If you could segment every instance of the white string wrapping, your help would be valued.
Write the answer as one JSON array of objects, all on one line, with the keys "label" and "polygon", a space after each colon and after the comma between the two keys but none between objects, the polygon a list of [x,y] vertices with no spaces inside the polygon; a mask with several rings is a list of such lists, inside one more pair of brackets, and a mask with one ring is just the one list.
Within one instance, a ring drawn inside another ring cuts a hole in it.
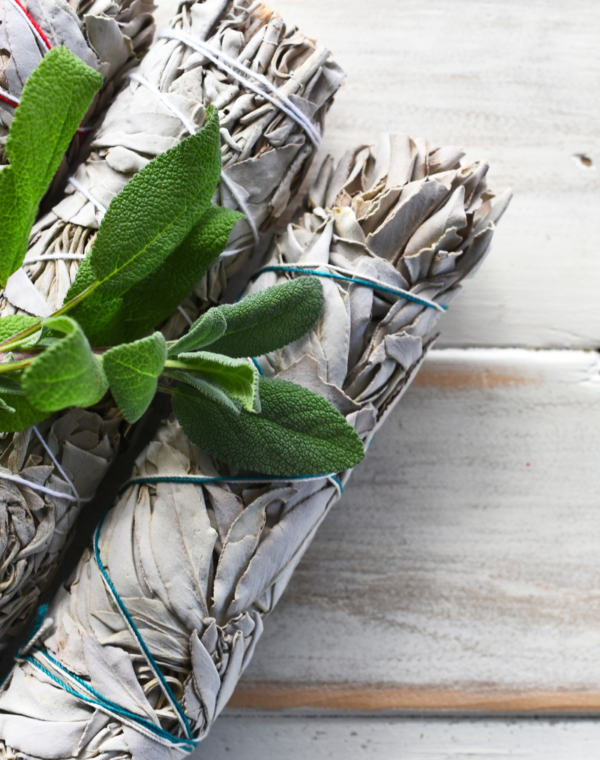
[{"label": "white string wrapping", "polygon": [[81,501],[78,496],[74,496],[53,490],[41,485],[12,474],[8,474],[0,471],[0,479],[5,479],[29,487],[34,490],[52,496],[68,500],[69,501]]},{"label": "white string wrapping", "polygon": [[192,135],[197,132],[197,126],[190,120],[178,109],[170,102],[168,98],[146,79],[136,72],[133,72],[128,75],[130,79],[144,86],[162,102],[182,123],[188,132]]},{"label": "white string wrapping", "polygon": [[16,108],[20,104],[20,99],[12,95],[2,88],[0,86],[0,98],[8,104]]},{"label": "white string wrapping", "polygon": [[[315,146],[319,148],[322,136],[305,114],[286,96],[279,91],[267,78],[243,65],[223,52],[205,43],[194,39],[180,30],[176,29],[165,29],[159,33],[158,38],[167,38],[177,40],[201,53],[244,86],[271,103],[295,121],[307,134]],[[273,96],[248,80],[246,76],[254,79],[262,84]]]},{"label": "white string wrapping", "polygon": [[45,486],[23,478],[17,475],[6,473],[0,471],[0,479],[5,479],[28,487],[36,491],[52,496],[79,503],[90,500],[81,498],[72,481],[58,461],[38,430],[37,426],[33,425],[33,430],[45,450],[51,459],[54,465],[70,488],[71,488],[73,495],[66,494],[62,492],[56,491]]},{"label": "white string wrapping", "polygon": [[193,321],[182,306],[178,306],[178,310],[181,314],[189,326],[193,326]]},{"label": "white string wrapping", "polygon": [[102,216],[104,216],[107,210],[105,206],[98,201],[82,184],[71,175],[68,179],[68,183],[70,184],[82,195],[98,209]]},{"label": "white string wrapping", "polygon": [[36,256],[31,257],[24,260],[24,264],[36,263],[41,261],[58,260],[83,260],[87,254],[80,254],[60,253],[58,254],[51,254]]},{"label": "white string wrapping", "polygon": [[61,465],[39,431],[36,425],[34,425],[33,430],[45,451],[47,452],[53,463],[64,479],[67,482],[76,498],[76,501],[80,502],[81,500],[74,484]]}]

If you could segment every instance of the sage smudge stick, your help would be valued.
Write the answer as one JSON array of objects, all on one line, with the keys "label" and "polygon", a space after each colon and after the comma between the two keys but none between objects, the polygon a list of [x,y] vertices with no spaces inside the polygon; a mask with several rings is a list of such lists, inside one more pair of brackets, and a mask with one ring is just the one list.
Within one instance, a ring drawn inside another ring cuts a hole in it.
[{"label": "sage smudge stick", "polygon": [[[39,294],[15,301],[5,292],[0,301],[0,314],[34,314],[39,317],[59,307],[93,241],[105,208],[131,177],[153,158],[179,142],[204,124],[206,106],[212,104],[218,109],[221,126],[223,172],[216,202],[225,207],[241,210],[248,219],[236,226],[226,251],[196,287],[192,310],[220,301],[228,281],[246,261],[258,239],[285,210],[306,173],[316,149],[304,126],[223,69],[229,59],[242,67],[241,78],[270,95],[268,88],[250,75],[264,76],[304,117],[318,133],[322,131],[325,114],[344,76],[327,51],[293,28],[288,28],[276,13],[258,2],[223,0],[183,3],[168,32],[183,35],[190,43],[208,45],[210,55],[227,56],[216,63],[180,39],[160,37],[153,44],[131,81],[115,98],[98,129],[87,160],[73,173],[79,189],[68,186],[69,195],[35,225],[23,269]],[[166,338],[176,338],[189,326],[190,318],[179,311],[165,328]]]},{"label": "sage smudge stick", "polygon": [[[229,699],[263,631],[263,618],[277,603],[303,553],[351,473],[303,480],[252,476],[226,466],[191,444],[178,424],[167,422],[139,458],[131,481],[99,529],[94,550],[86,553],[72,579],[59,591],[44,621],[22,653],[0,696],[0,723],[4,758],[166,758],[194,747],[188,733],[201,740]],[[248,289],[257,292],[277,281],[299,277],[308,270],[321,273],[325,294],[325,310],[315,329],[293,345],[258,359],[266,376],[297,381],[327,397],[357,430],[366,446],[410,381],[435,337],[436,322],[467,276],[480,265],[511,194],[495,197],[486,187],[487,164],[462,162],[463,152],[394,134],[385,136],[375,157],[368,147],[349,152],[336,168],[328,160],[309,196],[314,209],[275,241],[268,265]]]},{"label": "sage smudge stick", "polygon": [[[31,427],[22,432],[3,436],[0,442],[0,555],[2,562],[0,581],[0,652],[6,647],[36,605],[40,592],[47,586],[59,565],[63,553],[73,535],[73,526],[81,506],[92,496],[109,467],[118,449],[122,419],[114,407],[111,418],[107,413],[104,417],[92,411],[77,409],[53,417],[39,424],[36,431]],[[49,497],[34,488],[40,485],[64,495]],[[15,475],[25,482],[16,482],[6,479]]]},{"label": "sage smudge stick", "polygon": [[[81,169],[84,190],[86,177],[96,177],[96,184],[87,188],[95,201],[98,195],[107,203],[151,156],[179,142],[187,135],[178,114],[173,115],[167,104],[173,100],[179,113],[186,109],[197,116],[197,127],[204,121],[204,104],[210,104],[214,87],[206,83],[221,75],[190,63],[186,88],[196,82],[196,94],[189,97],[169,93],[172,82],[164,81],[165,68],[173,69],[176,85],[183,74],[176,69],[180,44],[162,41],[149,62],[158,72],[157,84],[165,93],[159,99],[145,86],[136,86],[118,97],[115,106],[119,118],[104,121],[114,130],[122,129],[124,135],[131,123],[146,131],[128,138],[139,148],[139,155],[129,148],[106,150],[93,155]],[[325,62],[322,68],[314,62],[314,45],[296,32],[287,33],[277,16],[262,6],[243,10],[239,5],[213,2],[192,6],[188,13],[199,23],[216,24],[222,39],[228,34],[228,24],[251,45],[244,62],[262,72],[278,52],[279,80],[296,73],[299,79],[298,92],[318,111],[316,121],[321,127],[325,110],[342,77],[327,52],[318,51],[317,61]],[[69,212],[64,212],[65,204],[60,205],[40,223],[33,233],[24,268],[15,274],[26,273],[27,284],[33,282],[37,300],[31,304],[31,291],[18,290],[20,308],[4,294],[2,315],[19,314],[46,315],[60,305],[74,280],[83,257],[92,248],[100,215],[95,215],[93,203],[86,203],[84,195],[66,200]],[[83,501],[71,498],[66,500],[61,525],[44,544],[39,541],[39,530],[48,531],[49,522],[37,507],[27,518],[34,533],[33,538],[21,530],[19,522],[13,519],[12,502],[6,502],[4,512],[10,546],[0,556],[0,647],[4,647],[23,625],[36,603],[57,564],[69,532],[62,528],[73,524]],[[263,180],[266,194],[265,206],[256,219],[265,228],[269,223],[264,214],[278,215],[287,201],[291,190],[300,179],[312,155],[312,142],[308,157],[305,148],[306,139],[295,125],[282,125],[278,113],[271,113],[263,122],[264,131],[274,124],[282,141],[279,147],[254,143],[241,164],[242,182],[248,180],[254,193]],[[59,437],[56,445],[48,438],[51,429],[44,423],[38,427],[54,458],[44,453],[45,478],[37,483],[45,487],[56,479],[64,479],[57,468],[63,467],[78,491],[82,482],[72,469],[71,439]],[[103,461],[87,457],[85,481],[93,485],[92,492],[87,486],[82,493],[90,496],[106,470],[106,464],[116,452],[116,419],[123,423],[114,404],[91,416],[98,430],[111,429],[111,451]],[[227,267],[235,255],[213,269],[190,307],[195,310],[211,298],[217,300],[225,284]],[[22,435],[29,435],[37,457],[42,449],[30,432],[6,435],[0,443],[0,455],[6,459]],[[53,415],[57,424],[78,414],[85,422],[85,427],[73,427],[73,436],[89,438],[87,413],[79,411]],[[180,335],[187,323],[179,313],[164,330],[170,339]],[[25,461],[12,457],[10,473],[29,478],[28,456]],[[278,181],[279,193],[276,212],[269,204],[269,184]],[[119,164],[119,172],[115,168],[118,155],[136,158],[133,165]],[[229,164],[236,164],[237,153],[231,154],[231,147],[226,143],[224,154]],[[42,493],[35,498],[42,498],[46,512],[51,511],[54,502]],[[15,482],[8,484],[11,494],[24,488],[27,495],[31,489]],[[268,168],[258,154],[275,163],[274,175]],[[108,176],[112,183],[105,192],[98,188]],[[274,45],[271,21],[280,38],[280,45]],[[88,441],[91,450],[107,438],[103,432],[96,443]],[[29,549],[29,539],[37,542],[35,553]],[[241,133],[244,128],[234,119],[233,123]],[[73,202],[80,204],[73,217]],[[23,500],[15,495],[14,504],[20,504]],[[140,117],[140,109],[146,108],[146,116]],[[151,99],[144,106],[144,93]],[[152,79],[152,71],[142,70]],[[278,136],[270,136],[274,145]],[[302,68],[302,77],[296,70]]]}]

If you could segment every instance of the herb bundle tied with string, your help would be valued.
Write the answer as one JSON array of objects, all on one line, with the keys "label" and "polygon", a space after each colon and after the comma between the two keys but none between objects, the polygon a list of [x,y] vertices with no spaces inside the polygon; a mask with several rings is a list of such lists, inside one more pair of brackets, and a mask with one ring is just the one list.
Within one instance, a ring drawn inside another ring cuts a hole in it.
[{"label": "herb bundle tied with string", "polygon": [[[164,423],[137,460],[131,479],[123,485],[115,506],[100,520],[91,551],[86,550],[70,579],[62,585],[33,636],[24,646],[0,696],[0,749],[6,757],[46,758],[42,736],[53,736],[53,760],[114,756],[124,760],[167,760],[196,747],[229,701],[262,636],[265,616],[274,609],[310,542],[349,479],[351,470],[319,478],[249,476],[206,452],[215,452],[218,436],[209,425],[202,452],[189,438],[190,429],[172,419]],[[510,200],[510,191],[497,196],[486,187],[487,163],[467,160],[461,150],[396,133],[383,135],[377,152],[364,145],[347,153],[337,166],[326,160],[309,196],[312,209],[273,242],[268,261],[245,291],[255,297],[275,287],[320,278],[326,303],[319,321],[299,341],[256,358],[264,374],[272,380],[297,382],[332,402],[359,435],[365,450],[412,380],[435,339],[439,318],[488,252],[498,222]]]},{"label": "herb bundle tied with string", "polygon": [[[125,419],[135,423],[147,409],[158,388],[171,395],[178,420],[204,446],[204,427],[219,431],[219,454],[232,463],[276,475],[289,472],[290,465],[299,474],[336,471],[362,459],[362,446],[354,431],[328,402],[294,383],[262,380],[252,357],[294,341],[314,325],[323,307],[322,285],[314,279],[279,287],[237,303],[212,309],[199,318],[185,337],[169,343],[156,329],[192,289],[225,246],[232,228],[242,218],[239,212],[211,204],[221,171],[219,121],[216,109],[208,107],[204,127],[145,166],[111,202],[94,243],[68,293],[63,306],[46,319],[16,314],[0,318],[0,432],[21,431],[69,407],[88,407],[101,401],[110,389]],[[49,52],[28,80],[7,141],[8,165],[0,171],[3,196],[7,201],[0,211],[0,280],[4,283],[21,266],[39,202],[102,78],[65,48],[57,47]],[[47,494],[48,486],[2,470],[1,477]],[[235,435],[230,431],[230,415],[236,418]]]}]

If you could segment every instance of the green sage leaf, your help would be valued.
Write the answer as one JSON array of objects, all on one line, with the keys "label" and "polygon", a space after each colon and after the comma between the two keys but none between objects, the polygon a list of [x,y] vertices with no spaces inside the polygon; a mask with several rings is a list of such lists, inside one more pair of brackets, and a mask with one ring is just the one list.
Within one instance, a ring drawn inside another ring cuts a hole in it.
[{"label": "green sage leaf", "polygon": [[12,412],[2,406],[0,409],[0,430],[3,432],[17,432],[22,430],[43,420],[48,416],[47,412],[35,408],[27,399],[24,395],[15,394],[8,397],[8,402],[5,406],[9,406]]},{"label": "green sage leaf", "polygon": [[210,206],[199,221],[183,241],[163,263],[146,278],[132,287],[124,296],[124,304],[119,337],[124,340],[134,340],[160,324],[169,317],[193,290],[213,262],[225,249],[230,234],[235,224],[244,217],[236,211],[216,206]]},{"label": "green sage leaf", "polygon": [[92,346],[97,347],[105,347],[117,345],[124,342],[117,337],[115,326],[121,323],[123,311],[123,296],[112,299],[105,299],[93,293],[69,313],[79,323]]},{"label": "green sage leaf", "polygon": [[[242,216],[238,212],[210,205],[199,221],[175,251],[156,269],[146,278],[132,286],[120,299],[119,310],[113,305],[114,314],[108,315],[104,308],[105,300],[94,293],[71,313],[80,323],[93,346],[114,345],[135,340],[154,329],[170,316],[192,291],[212,263],[224,249],[233,226]],[[111,302],[115,306],[118,298]]]},{"label": "green sage leaf", "polygon": [[212,351],[234,357],[257,356],[279,349],[298,339],[314,326],[322,311],[323,305],[323,290],[320,281],[314,277],[302,277],[294,281],[268,288],[263,291],[249,295],[239,302],[232,305],[225,304],[217,308],[227,320],[227,332],[210,346]]},{"label": "green sage leaf", "polygon": [[170,370],[165,374],[181,382],[189,384],[210,400],[225,407],[230,410],[233,414],[238,415],[242,409],[242,405],[234,400],[216,383],[196,374],[179,370]]},{"label": "green sage leaf", "polygon": [[243,409],[236,415],[206,398],[189,386],[180,385],[173,397],[173,408],[187,436],[200,447],[228,463],[266,474],[288,476],[322,474],[340,471],[356,465],[364,456],[363,445],[357,433],[337,410],[322,397],[302,387],[286,381],[260,379],[261,414],[252,414]]},{"label": "green sage leaf", "polygon": [[0,318],[0,342],[3,342],[30,326],[41,321],[39,318],[25,315],[10,315]]},{"label": "green sage leaf", "polygon": [[11,123],[5,151],[11,164],[0,171],[0,269],[0,284],[5,285],[9,276],[20,267],[26,253],[30,229],[35,219],[40,201],[55,174],[76,130],[92,101],[95,93],[102,85],[103,77],[85,64],[66,48],[56,46],[49,51],[25,83],[19,106]]},{"label": "green sage leaf", "polygon": [[64,337],[52,344],[23,370],[21,381],[27,400],[35,407],[45,412],[57,411],[72,405],[86,407],[98,402],[108,390],[108,382],[102,368],[102,363],[92,352],[90,345],[81,328],[73,319],[64,316],[45,318],[43,325],[54,333],[58,333]]},{"label": "green sage leaf", "polygon": [[241,403],[242,407],[251,412],[260,412],[259,387],[259,375],[255,366],[249,362],[209,352],[199,352],[190,353],[180,353],[174,363],[178,369],[190,372],[198,373],[206,379],[215,383],[233,399]]},{"label": "green sage leaf", "polygon": [[197,350],[214,342],[224,334],[227,328],[227,323],[225,318],[219,310],[213,308],[200,317],[191,327],[188,333],[177,341],[174,345],[169,348],[169,356],[175,356],[182,352]]},{"label": "green sage leaf", "polygon": [[123,415],[128,422],[132,423],[139,420],[150,404],[156,392],[158,379],[163,370],[167,354],[167,345],[161,333],[156,333],[133,343],[125,344],[115,347],[106,352],[103,357],[103,367],[110,384],[113,395]]},{"label": "green sage leaf", "polygon": [[[102,222],[95,242],[87,258],[99,284],[95,295],[113,298],[121,295],[152,272],[177,248],[207,209],[220,178],[221,162],[218,110],[211,106],[207,110],[205,126],[198,132],[154,159],[135,175],[112,201]],[[77,276],[65,299],[70,300],[85,290],[86,278]]]}]

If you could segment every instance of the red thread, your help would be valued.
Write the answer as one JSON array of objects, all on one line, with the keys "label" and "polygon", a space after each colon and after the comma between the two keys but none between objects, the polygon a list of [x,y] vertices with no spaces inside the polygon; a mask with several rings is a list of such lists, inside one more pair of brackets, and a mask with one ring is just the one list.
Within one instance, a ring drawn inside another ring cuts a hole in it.
[{"label": "red thread", "polygon": [[0,101],[2,101],[15,108],[18,106],[19,102],[17,99],[13,99],[8,95],[0,94]]},{"label": "red thread", "polygon": [[[52,46],[45,34],[35,20],[20,1],[21,0],[12,0],[14,3],[24,15],[31,26],[48,50],[52,49]],[[8,95],[0,94],[0,101],[4,102],[16,108],[19,104],[19,100]],[[93,131],[93,128],[87,127],[79,127],[76,132],[80,142],[81,135]]]},{"label": "red thread", "polygon": [[35,20],[26,9],[19,0],[12,0],[21,10],[25,15],[32,26],[48,49],[49,51],[52,47],[52,46],[44,33]]}]

